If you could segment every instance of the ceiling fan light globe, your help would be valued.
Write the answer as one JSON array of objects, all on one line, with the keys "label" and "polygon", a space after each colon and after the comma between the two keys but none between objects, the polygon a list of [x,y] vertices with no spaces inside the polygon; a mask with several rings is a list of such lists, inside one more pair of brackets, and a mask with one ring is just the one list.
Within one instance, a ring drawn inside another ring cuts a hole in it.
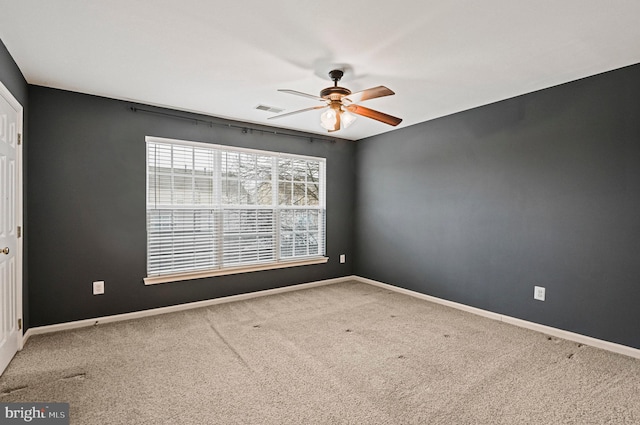
[{"label": "ceiling fan light globe", "polygon": [[341,119],[342,127],[346,129],[347,128],[355,121],[357,117],[353,114],[347,111],[343,111],[341,114]]},{"label": "ceiling fan light globe", "polygon": [[328,130],[332,130],[334,129],[337,117],[336,116],[336,112],[332,109],[328,109],[328,110],[321,114],[321,126],[326,129]]}]

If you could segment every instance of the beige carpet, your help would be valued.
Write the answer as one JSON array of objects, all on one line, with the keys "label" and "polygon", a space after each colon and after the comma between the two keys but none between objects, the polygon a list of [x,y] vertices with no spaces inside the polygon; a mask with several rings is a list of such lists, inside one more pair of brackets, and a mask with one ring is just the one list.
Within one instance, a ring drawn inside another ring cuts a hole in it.
[{"label": "beige carpet", "polygon": [[72,424],[555,424],[640,424],[640,364],[638,360],[540,334],[361,283],[349,282],[160,316],[32,337],[0,379],[0,402],[46,401],[70,403]]}]

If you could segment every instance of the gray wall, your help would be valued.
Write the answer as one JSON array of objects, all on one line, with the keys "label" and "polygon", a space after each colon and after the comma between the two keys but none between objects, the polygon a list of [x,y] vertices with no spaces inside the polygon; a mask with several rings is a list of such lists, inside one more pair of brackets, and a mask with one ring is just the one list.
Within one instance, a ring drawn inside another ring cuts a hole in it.
[{"label": "gray wall", "polygon": [[[23,108],[23,180],[26,185],[27,153],[25,148],[28,144],[28,85],[17,65],[0,39],[0,80],[22,106]],[[29,326],[28,282],[28,259],[26,255],[23,258],[23,320],[25,327]],[[25,232],[23,242],[25,253],[28,246],[28,236]],[[24,205],[23,212],[23,222],[26,222],[27,210],[26,205]]]},{"label": "gray wall", "polygon": [[[358,141],[357,148],[356,274],[449,300],[626,345],[640,348],[640,123],[640,64]],[[533,285],[546,286],[547,300],[543,302],[533,300]]]},{"label": "gray wall", "polygon": [[[346,141],[331,142],[294,138],[257,132],[244,134],[238,129],[196,124],[192,121],[130,111],[130,103],[30,85],[29,92],[30,105],[29,182],[27,189],[30,275],[29,296],[32,327],[128,312],[195,301],[350,275],[353,271],[350,261],[339,265],[339,253],[352,259],[355,143]],[[145,183],[145,139],[149,135],[323,157],[327,158],[327,253],[330,259],[326,264],[146,286],[141,281],[146,274]],[[93,280],[105,280],[106,292],[100,296],[92,296]],[[177,112],[142,106],[147,109],[176,114]],[[185,117],[211,118],[178,112]]]}]

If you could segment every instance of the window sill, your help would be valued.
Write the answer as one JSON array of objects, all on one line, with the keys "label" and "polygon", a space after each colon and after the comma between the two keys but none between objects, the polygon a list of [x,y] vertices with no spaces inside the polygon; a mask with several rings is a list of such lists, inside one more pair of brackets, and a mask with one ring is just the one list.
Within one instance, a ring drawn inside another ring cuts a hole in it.
[{"label": "window sill", "polygon": [[150,285],[196,279],[236,274],[285,268],[308,265],[323,264],[328,262],[329,257],[320,257],[318,258],[290,261],[285,261],[276,263],[262,264],[232,268],[228,268],[221,270],[209,270],[196,272],[176,274],[152,277],[147,277],[143,279],[145,285]]}]

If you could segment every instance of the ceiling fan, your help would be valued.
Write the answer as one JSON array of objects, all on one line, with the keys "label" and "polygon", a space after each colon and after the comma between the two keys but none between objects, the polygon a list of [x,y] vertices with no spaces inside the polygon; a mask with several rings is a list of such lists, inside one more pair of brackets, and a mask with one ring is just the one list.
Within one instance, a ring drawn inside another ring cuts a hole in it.
[{"label": "ceiling fan", "polygon": [[379,121],[396,127],[402,119],[371,109],[355,104],[367,100],[396,94],[385,86],[379,86],[353,93],[348,89],[337,85],[344,74],[342,70],[336,69],[329,72],[330,79],[334,82],[334,86],[323,89],[318,96],[287,89],[279,89],[279,91],[313,99],[323,102],[324,104],[270,117],[268,119],[277,119],[307,111],[329,108],[321,116],[321,126],[331,132],[346,128],[356,119],[355,114]]}]

